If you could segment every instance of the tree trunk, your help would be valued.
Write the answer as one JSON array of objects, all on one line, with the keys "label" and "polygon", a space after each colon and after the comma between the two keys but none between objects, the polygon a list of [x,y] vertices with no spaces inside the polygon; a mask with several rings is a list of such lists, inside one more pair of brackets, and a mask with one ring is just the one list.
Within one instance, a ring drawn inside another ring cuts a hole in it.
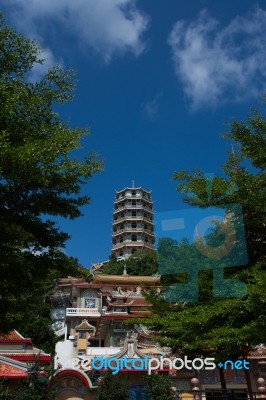
[{"label": "tree trunk", "polygon": [[219,373],[220,377],[221,387],[222,390],[226,390],[227,389],[226,384],[226,382],[223,368],[219,368]]},{"label": "tree trunk", "polygon": [[244,367],[244,370],[247,386],[249,397],[250,400],[253,400],[253,394],[252,387],[251,383],[250,374],[249,370],[246,370]]}]

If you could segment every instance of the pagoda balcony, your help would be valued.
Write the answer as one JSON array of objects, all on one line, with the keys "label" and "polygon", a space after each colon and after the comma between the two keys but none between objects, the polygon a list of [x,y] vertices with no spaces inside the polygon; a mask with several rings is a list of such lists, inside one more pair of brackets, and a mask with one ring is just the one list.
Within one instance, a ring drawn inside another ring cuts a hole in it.
[{"label": "pagoda balcony", "polygon": [[144,215],[138,215],[134,216],[130,215],[125,215],[125,216],[115,219],[114,218],[113,225],[114,225],[120,222],[127,220],[131,220],[135,221],[140,220],[142,221],[143,220],[153,225],[153,221],[152,218],[148,218],[143,216]]},{"label": "pagoda balcony", "polygon": [[128,210],[134,209],[138,209],[145,210],[149,212],[153,212],[152,206],[150,207],[146,206],[142,204],[138,204],[134,205],[122,205],[116,208],[115,207],[114,214],[115,214],[124,209],[130,209]]},{"label": "pagoda balcony", "polygon": [[121,201],[132,200],[137,200],[142,199],[147,202],[152,203],[154,202],[151,199],[151,198],[144,194],[140,193],[139,194],[135,194],[128,196],[124,195],[117,197],[116,197],[114,202],[115,204],[121,202]]},{"label": "pagoda balcony", "polygon": [[146,233],[150,235],[154,235],[154,232],[151,230],[146,229],[142,227],[133,228],[129,227],[127,227],[114,231],[113,232],[113,236],[115,236],[125,232],[135,232]]},{"label": "pagoda balcony", "polygon": [[66,316],[77,316],[88,317],[92,317],[96,316],[97,317],[101,315],[101,314],[98,308],[67,308],[66,311]]},{"label": "pagoda balcony", "polygon": [[114,245],[113,244],[112,250],[116,250],[121,248],[121,249],[126,247],[129,246],[129,248],[136,247],[144,247],[149,248],[153,250],[154,250],[154,248],[153,244],[145,242],[146,241],[134,241],[129,240],[125,241],[122,241],[124,242]]}]

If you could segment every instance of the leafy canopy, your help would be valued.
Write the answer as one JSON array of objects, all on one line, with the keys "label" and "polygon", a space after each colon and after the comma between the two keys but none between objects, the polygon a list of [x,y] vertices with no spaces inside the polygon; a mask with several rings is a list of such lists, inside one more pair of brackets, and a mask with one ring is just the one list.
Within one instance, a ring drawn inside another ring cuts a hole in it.
[{"label": "leafy canopy", "polygon": [[[237,278],[246,284],[248,291],[246,296],[237,298],[213,297],[212,289],[213,285],[213,271],[200,271],[199,276],[200,297],[198,302],[180,302],[176,304],[166,303],[160,295],[151,293],[148,298],[153,304],[153,315],[144,322],[157,332],[158,338],[162,344],[171,347],[180,354],[195,356],[211,354],[222,359],[245,356],[250,349],[262,343],[266,343],[266,295],[264,290],[266,281],[265,258],[266,221],[265,214],[266,194],[265,190],[266,178],[265,172],[266,160],[266,121],[262,115],[255,111],[243,122],[232,121],[230,132],[225,136],[236,143],[236,149],[231,152],[223,168],[226,177],[216,176],[211,180],[211,193],[208,180],[200,170],[190,174],[185,171],[174,173],[174,179],[178,181],[177,190],[183,194],[183,200],[192,206],[199,207],[220,206],[234,204],[240,204],[242,208],[248,254],[249,261],[247,265],[240,265],[235,268],[224,268],[224,278]],[[179,268],[182,270],[182,264],[191,265],[191,270],[197,272],[193,267],[198,261],[193,246],[185,240],[178,243],[168,245],[168,251],[172,251]],[[177,274],[163,277],[162,283],[168,285],[174,282],[186,282],[187,275],[181,276]]]},{"label": "leafy canopy", "polygon": [[129,400],[129,385],[126,378],[123,374],[118,375],[114,375],[110,372],[106,372],[100,379],[98,387],[98,395],[97,400]]},{"label": "leafy canopy", "polygon": [[[80,269],[78,263],[64,254],[61,250],[69,236],[59,228],[54,219],[58,217],[74,219],[82,215],[79,208],[89,202],[89,197],[81,192],[82,187],[95,172],[101,170],[101,163],[90,153],[82,160],[75,157],[75,151],[79,149],[81,140],[87,133],[87,129],[71,128],[58,114],[59,105],[71,100],[74,86],[73,71],[67,71],[59,66],[53,66],[39,81],[33,82],[29,79],[34,66],[44,62],[40,57],[40,48],[36,43],[18,34],[11,28],[6,25],[4,18],[0,15],[0,193],[0,270],[1,275],[0,298],[1,325],[0,329],[4,331],[13,328],[24,331],[28,321],[27,316],[36,315],[35,323],[47,318],[47,310],[43,300],[52,288],[54,279],[69,274],[80,274]],[[33,325],[34,318],[29,323]]]},{"label": "leafy canopy", "polygon": [[148,398],[150,400],[174,400],[176,397],[172,389],[172,383],[171,379],[168,375],[160,373],[158,374],[152,373],[151,375],[147,375],[145,379],[147,383],[145,389],[146,394],[147,392]]},{"label": "leafy canopy", "polygon": [[140,276],[138,275],[147,276],[157,273],[158,269],[157,262],[157,257],[156,252],[148,250],[138,250],[125,261],[119,261],[113,256],[111,256],[109,262],[105,263],[102,272],[106,274],[120,275],[124,273],[123,272],[125,267],[128,275],[133,275]]}]

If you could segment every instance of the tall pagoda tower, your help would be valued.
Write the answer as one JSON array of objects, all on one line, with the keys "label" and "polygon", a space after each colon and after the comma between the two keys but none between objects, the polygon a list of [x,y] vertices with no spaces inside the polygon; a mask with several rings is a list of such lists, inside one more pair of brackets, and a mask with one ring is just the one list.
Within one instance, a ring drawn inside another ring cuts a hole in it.
[{"label": "tall pagoda tower", "polygon": [[116,256],[119,259],[125,259],[140,249],[148,249],[152,251],[155,250],[154,245],[155,241],[153,217],[153,203],[151,199],[151,192],[149,192],[140,187],[135,189],[134,184],[131,188],[127,187],[120,191],[116,192],[113,215],[112,251],[112,254]]}]

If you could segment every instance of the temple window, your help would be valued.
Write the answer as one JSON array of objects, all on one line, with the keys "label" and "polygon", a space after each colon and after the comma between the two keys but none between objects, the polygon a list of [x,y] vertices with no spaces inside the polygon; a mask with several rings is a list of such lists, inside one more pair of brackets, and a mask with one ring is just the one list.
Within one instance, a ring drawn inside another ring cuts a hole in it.
[{"label": "temple window", "polygon": [[96,308],[99,306],[98,303],[98,294],[97,290],[93,289],[87,289],[81,292],[81,307],[88,308]]}]

